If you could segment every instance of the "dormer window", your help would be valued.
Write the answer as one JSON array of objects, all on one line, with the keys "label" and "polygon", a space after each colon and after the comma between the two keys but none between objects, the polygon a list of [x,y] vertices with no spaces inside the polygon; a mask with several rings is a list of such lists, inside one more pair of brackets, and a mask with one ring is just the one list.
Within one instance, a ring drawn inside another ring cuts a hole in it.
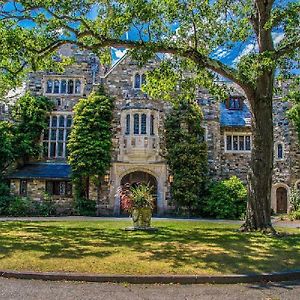
[{"label": "dormer window", "polygon": [[140,89],[142,85],[146,83],[146,74],[144,74],[136,73],[134,76],[134,88],[136,89]]},{"label": "dormer window", "polygon": [[231,96],[231,98],[230,96],[228,100],[227,98],[226,105],[227,109],[234,110],[241,110],[243,106],[243,99],[241,97]]}]

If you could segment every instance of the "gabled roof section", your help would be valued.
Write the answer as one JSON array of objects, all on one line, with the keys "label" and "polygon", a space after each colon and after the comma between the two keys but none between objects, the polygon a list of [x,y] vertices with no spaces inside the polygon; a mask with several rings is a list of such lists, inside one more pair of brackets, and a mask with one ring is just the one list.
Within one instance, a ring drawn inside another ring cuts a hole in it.
[{"label": "gabled roof section", "polygon": [[7,178],[12,179],[48,179],[53,180],[60,179],[69,180],[71,176],[71,169],[69,165],[65,163],[33,163],[31,164],[27,164],[11,173]]},{"label": "gabled roof section", "polygon": [[249,108],[244,102],[243,104],[243,108],[240,110],[233,110],[227,109],[225,103],[220,103],[220,125],[223,127],[227,127],[225,126],[232,127],[250,127],[251,125],[251,113]]},{"label": "gabled roof section", "polygon": [[[111,67],[102,77],[102,78],[106,78],[113,70],[127,58],[129,54],[129,51],[127,51],[121,58],[114,63]],[[155,56],[160,62],[162,60],[158,53],[156,53]]]}]

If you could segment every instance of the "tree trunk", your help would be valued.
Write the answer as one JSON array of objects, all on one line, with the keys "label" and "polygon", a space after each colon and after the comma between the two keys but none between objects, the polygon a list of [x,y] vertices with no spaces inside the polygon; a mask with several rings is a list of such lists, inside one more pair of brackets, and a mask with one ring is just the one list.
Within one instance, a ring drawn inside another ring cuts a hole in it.
[{"label": "tree trunk", "polygon": [[248,174],[248,200],[246,218],[241,230],[244,231],[260,230],[264,232],[270,232],[275,233],[271,223],[271,195],[273,163],[273,123],[272,100],[273,81],[271,75],[268,82],[264,81],[257,89],[249,100],[252,110],[252,146],[251,167]]}]

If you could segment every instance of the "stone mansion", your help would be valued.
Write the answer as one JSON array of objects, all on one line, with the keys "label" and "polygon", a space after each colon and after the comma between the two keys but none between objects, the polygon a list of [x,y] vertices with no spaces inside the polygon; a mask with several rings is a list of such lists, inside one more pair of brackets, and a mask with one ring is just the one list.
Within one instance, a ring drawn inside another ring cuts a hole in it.
[{"label": "stone mansion", "polygon": [[[9,176],[12,192],[16,194],[40,200],[48,193],[66,208],[73,200],[70,168],[66,161],[67,153],[66,143],[72,127],[73,109],[78,100],[89,95],[91,91],[101,84],[105,86],[107,92],[115,98],[115,105],[113,127],[113,142],[114,146],[110,171],[104,178],[104,186],[100,201],[97,205],[98,213],[102,215],[120,215],[120,200],[116,192],[118,187],[123,183],[146,182],[154,186],[156,193],[156,213],[161,215],[170,211],[170,187],[172,183],[172,177],[164,160],[160,155],[160,134],[163,129],[164,117],[170,109],[170,104],[159,101],[151,101],[141,90],[141,86],[145,80],[145,72],[156,67],[161,60],[157,57],[149,61],[147,65],[141,68],[126,54],[109,68],[102,66],[95,55],[69,47],[61,49],[62,55],[74,55],[75,63],[67,68],[63,74],[48,72],[38,72],[30,74],[25,88],[36,95],[44,95],[53,100],[55,108],[49,116],[48,127],[42,137],[43,155],[39,160],[31,161],[19,169],[13,171]],[[206,92],[201,92],[196,100],[203,110],[204,118],[205,138],[208,149],[208,158],[210,174],[215,179],[223,179],[235,175],[245,181],[248,171],[252,145],[251,126],[251,113],[247,102],[239,93],[230,95],[227,101],[221,103],[217,101]],[[286,213],[289,209],[288,196],[291,188],[300,186],[300,152],[296,132],[286,116],[286,112],[290,104],[275,98],[273,110],[274,114],[274,151],[275,155],[272,194],[272,209],[278,213]],[[90,183],[89,194],[90,198],[96,200],[96,188]],[[2,113],[6,111],[2,108]]]}]

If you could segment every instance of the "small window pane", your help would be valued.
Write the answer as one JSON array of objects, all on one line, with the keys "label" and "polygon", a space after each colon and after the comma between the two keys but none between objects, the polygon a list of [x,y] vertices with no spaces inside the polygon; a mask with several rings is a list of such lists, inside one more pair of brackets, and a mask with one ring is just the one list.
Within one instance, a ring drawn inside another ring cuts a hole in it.
[{"label": "small window pane", "polygon": [[53,195],[53,182],[49,181],[46,181],[46,191],[49,195]]},{"label": "small window pane", "polygon": [[63,141],[64,139],[64,129],[59,129],[59,131],[58,140]]},{"label": "small window pane", "polygon": [[58,152],[57,156],[60,157],[64,156],[63,155],[63,143],[58,143]]},{"label": "small window pane", "polygon": [[68,94],[73,94],[74,92],[73,93],[74,87],[74,81],[73,80],[69,80],[68,83]]},{"label": "small window pane", "polygon": [[80,94],[81,92],[81,81],[80,80],[76,80],[75,85],[75,92],[76,94]]},{"label": "small window pane", "polygon": [[126,128],[125,133],[126,135],[130,134],[130,115],[128,115],[130,114],[126,115]]},{"label": "small window pane", "polygon": [[65,119],[64,116],[60,116],[59,119],[59,127],[64,127],[65,126],[64,123]]},{"label": "small window pane", "polygon": [[146,114],[142,114],[141,119],[141,134],[146,134],[146,121],[147,117],[146,119]]},{"label": "small window pane", "polygon": [[69,129],[67,129],[66,134],[66,139],[67,141],[71,132],[71,130]]},{"label": "small window pane", "polygon": [[238,136],[233,136],[233,150],[237,151],[238,149]]},{"label": "small window pane", "polygon": [[54,141],[56,140],[56,136],[57,130],[55,129],[51,129],[51,140]]},{"label": "small window pane", "polygon": [[141,77],[139,73],[137,73],[136,75],[135,73],[134,82],[134,88],[139,89],[141,86]]},{"label": "small window pane", "polygon": [[226,149],[230,151],[231,149],[232,151],[232,136],[228,135],[227,134],[226,141]]},{"label": "small window pane", "polygon": [[60,85],[58,80],[55,80],[54,83],[54,94],[58,94],[59,92],[59,85]]},{"label": "small window pane", "polygon": [[278,144],[277,147],[277,157],[278,159],[282,159],[283,157],[283,148],[282,144]]},{"label": "small window pane", "polygon": [[51,142],[50,145],[50,156],[51,158],[55,158],[56,156],[56,143]]},{"label": "small window pane", "polygon": [[247,151],[250,151],[251,149],[251,137],[250,136],[246,136],[245,139],[245,147]]},{"label": "small window pane", "polygon": [[65,182],[59,182],[59,195],[64,196],[66,193],[66,187]]},{"label": "small window pane", "polygon": [[154,135],[154,117],[155,116],[151,115],[150,120],[150,135]]},{"label": "small window pane", "polygon": [[245,137],[243,136],[239,136],[239,150],[242,151],[245,149]]},{"label": "small window pane", "polygon": [[57,118],[58,117],[54,116],[52,118],[52,127],[57,127]]},{"label": "small window pane", "polygon": [[48,80],[47,82],[47,86],[46,93],[52,93],[53,81],[52,80]]},{"label": "small window pane", "polygon": [[67,127],[71,127],[72,125],[72,116],[69,115],[67,118]]},{"label": "small window pane", "polygon": [[20,180],[20,195],[23,196],[27,196],[27,180]]},{"label": "small window pane", "polygon": [[139,134],[139,114],[134,114],[134,134]]},{"label": "small window pane", "polygon": [[142,85],[145,84],[146,84],[146,76],[144,73],[142,76]]},{"label": "small window pane", "polygon": [[66,80],[62,80],[61,83],[61,88],[60,93],[65,94],[66,93],[66,89],[67,85]]}]

